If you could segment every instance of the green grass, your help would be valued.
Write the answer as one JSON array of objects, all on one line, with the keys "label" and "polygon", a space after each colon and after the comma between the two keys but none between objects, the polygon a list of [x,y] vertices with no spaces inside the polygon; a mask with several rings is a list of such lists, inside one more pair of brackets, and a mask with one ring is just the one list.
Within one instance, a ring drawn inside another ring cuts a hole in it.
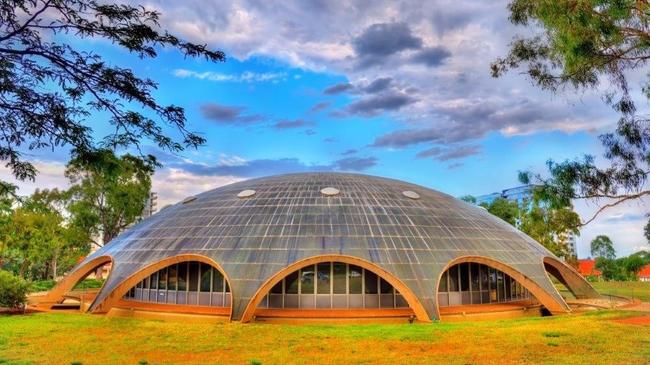
[{"label": "green grass", "polygon": [[[606,282],[593,282],[589,283],[600,293],[603,294],[638,298],[642,301],[646,302],[650,302],[650,282],[628,281],[621,282],[617,281],[612,281]],[[554,280],[556,287],[560,292],[563,297],[570,299],[574,299],[573,294],[562,284]]]},{"label": "green grass", "polygon": [[611,282],[591,282],[592,286],[601,294],[606,294],[638,298],[642,301],[650,302],[650,282],[631,281],[621,282],[609,281]]},{"label": "green grass", "polygon": [[415,364],[587,364],[648,364],[650,357],[650,332],[649,328],[619,323],[614,320],[639,315],[635,312],[599,311],[585,314],[475,322],[419,324],[390,324],[302,325],[215,323],[137,319],[66,313],[46,313],[23,316],[0,316],[0,364],[131,364],[145,363],[152,364],[301,364],[305,363],[388,364],[402,363]]}]

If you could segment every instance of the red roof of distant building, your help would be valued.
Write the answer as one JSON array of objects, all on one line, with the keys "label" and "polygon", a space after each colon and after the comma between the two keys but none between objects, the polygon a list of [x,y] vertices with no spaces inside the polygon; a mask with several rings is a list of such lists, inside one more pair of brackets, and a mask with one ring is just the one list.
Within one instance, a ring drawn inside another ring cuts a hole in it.
[{"label": "red roof of distant building", "polygon": [[601,271],[596,269],[595,266],[595,260],[591,259],[580,259],[582,260],[578,260],[578,271],[581,275],[586,276],[598,276],[603,275]]},{"label": "red roof of distant building", "polygon": [[650,277],[650,264],[649,264],[647,265],[646,265],[639,271],[638,276],[639,277]]}]

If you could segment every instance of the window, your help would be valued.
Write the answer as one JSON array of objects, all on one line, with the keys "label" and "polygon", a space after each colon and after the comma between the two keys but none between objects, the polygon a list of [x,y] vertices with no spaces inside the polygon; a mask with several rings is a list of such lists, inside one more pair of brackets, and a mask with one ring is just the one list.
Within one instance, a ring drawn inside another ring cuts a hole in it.
[{"label": "window", "polygon": [[289,294],[298,294],[298,272],[293,272],[286,277],[285,281],[286,289],[286,293]]},{"label": "window", "polygon": [[157,289],[158,287],[158,272],[157,272],[151,275],[151,282],[150,280],[151,285],[151,289]]},{"label": "window", "polygon": [[[125,296],[126,299],[134,299],[135,288],[150,288],[152,293],[144,293],[138,296],[137,300],[157,302],[163,303],[196,305],[197,304],[204,305],[223,306],[224,301],[219,299],[215,300],[208,295],[202,295],[200,296],[195,293],[193,297],[184,294],[188,289],[195,292],[199,291],[203,293],[220,293],[229,292],[229,288],[222,274],[215,268],[208,264],[191,261],[186,261],[163,268],[157,271],[135,285]],[[154,290],[160,290],[158,293]]]},{"label": "window", "polygon": [[346,279],[346,264],[340,263],[333,263],[333,294],[346,294],[346,286],[347,288]]},{"label": "window", "polygon": [[488,267],[484,265],[480,265],[480,274],[481,286],[481,290],[485,291],[489,290],[489,284]]},{"label": "window", "polygon": [[220,271],[216,270],[218,269],[212,268],[213,274],[212,291],[215,292],[223,292],[224,288],[223,289],[224,282],[224,278]]},{"label": "window", "polygon": [[[281,281],[277,283],[270,289],[267,301],[260,304],[265,309],[267,305],[272,308],[392,308],[409,306],[399,294],[395,298],[395,291],[391,284],[373,272],[355,265],[349,265],[338,262],[326,262],[302,268],[289,274]],[[315,292],[318,296],[310,298]],[[308,295],[299,297],[295,294]],[[351,297],[345,294],[353,294]]]},{"label": "window", "polygon": [[330,275],[331,263],[321,263],[317,265],[317,294],[330,294]]},{"label": "window", "polygon": [[186,291],[187,289],[187,275],[188,267],[187,262],[183,262],[178,264],[178,277],[177,282],[179,291]]},{"label": "window", "polygon": [[283,290],[283,280],[282,280],[272,287],[271,292],[273,294],[282,294]]},{"label": "window", "polygon": [[480,276],[479,269],[479,264],[473,263],[470,266],[470,270],[471,278],[470,282],[472,291],[478,291],[479,289]]},{"label": "window", "polygon": [[211,287],[211,280],[212,268],[209,264],[201,263],[200,270],[201,276],[200,287],[200,291],[203,292],[209,292]]},{"label": "window", "polygon": [[199,271],[199,263],[197,262],[190,262],[189,265],[189,291],[194,292],[198,291]]},{"label": "window", "polygon": [[172,265],[168,267],[168,290],[177,290],[177,265]]},{"label": "window", "polygon": [[349,265],[349,271],[348,275],[349,285],[349,294],[362,294],[362,268],[354,265]]},{"label": "window", "polygon": [[158,272],[158,288],[159,290],[163,290],[167,289],[167,268],[164,268]]},{"label": "window", "polygon": [[450,292],[454,292],[459,291],[458,273],[459,269],[458,265],[453,265],[449,270],[449,290]]},{"label": "window", "polygon": [[380,280],[380,290],[382,294],[392,294],[393,290],[393,289],[392,285],[382,278]]},{"label": "window", "polygon": [[365,280],[365,294],[377,294],[378,292],[378,279],[376,274],[370,271],[366,270],[364,270]]},{"label": "window", "polygon": [[460,275],[461,291],[469,291],[469,265],[468,263],[464,263],[460,265]]},{"label": "window", "polygon": [[314,266],[309,266],[300,270],[301,294],[314,294],[314,288],[315,290],[314,282],[314,278],[315,274],[314,270]]}]

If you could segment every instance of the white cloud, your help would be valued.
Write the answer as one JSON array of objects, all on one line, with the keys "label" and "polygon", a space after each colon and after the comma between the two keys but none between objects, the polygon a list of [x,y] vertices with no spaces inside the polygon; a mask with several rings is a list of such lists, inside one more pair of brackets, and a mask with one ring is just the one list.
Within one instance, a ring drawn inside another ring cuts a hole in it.
[{"label": "white cloud", "polygon": [[[649,221],[645,214],[650,211],[650,202],[643,200],[636,201],[610,208],[604,211],[592,222],[582,228],[581,234],[577,239],[578,253],[581,258],[590,256],[590,243],[597,235],[607,235],[612,239],[618,256],[626,256],[640,250],[650,250],[650,245],[643,235],[643,227]],[[584,220],[589,219],[597,211],[599,207],[608,203],[603,200],[597,204],[593,202],[578,201],[575,205],[575,209]]]},{"label": "white cloud", "polygon": [[286,73],[257,73],[249,71],[246,71],[238,75],[225,74],[211,71],[200,72],[184,69],[175,69],[172,73],[174,76],[182,78],[194,78],[202,80],[207,80],[217,82],[244,82],[248,83],[259,82],[274,82],[286,79],[287,75]]}]

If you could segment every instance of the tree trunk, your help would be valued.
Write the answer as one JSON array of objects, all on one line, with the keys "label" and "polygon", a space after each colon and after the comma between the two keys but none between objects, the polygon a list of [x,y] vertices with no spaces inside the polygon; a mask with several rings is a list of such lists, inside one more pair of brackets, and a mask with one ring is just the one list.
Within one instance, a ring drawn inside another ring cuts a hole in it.
[{"label": "tree trunk", "polygon": [[56,250],[53,256],[51,268],[52,270],[53,279],[56,280],[58,276],[58,250]]}]

